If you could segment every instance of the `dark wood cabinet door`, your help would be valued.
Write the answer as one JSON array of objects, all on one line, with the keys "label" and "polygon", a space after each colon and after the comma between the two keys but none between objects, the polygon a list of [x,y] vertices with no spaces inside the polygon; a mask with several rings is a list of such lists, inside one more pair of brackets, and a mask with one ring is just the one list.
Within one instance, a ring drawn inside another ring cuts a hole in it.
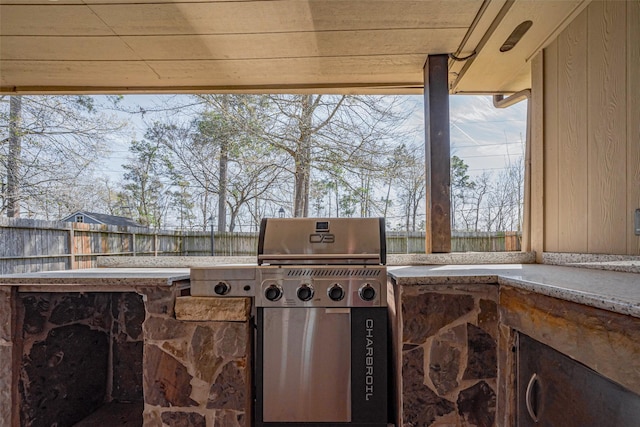
[{"label": "dark wood cabinet door", "polygon": [[[640,426],[640,396],[611,381],[576,361],[541,343],[523,334],[519,335],[517,390],[518,409],[517,422],[518,427],[532,426],[541,427],[635,427]],[[611,363],[625,363],[625,360],[612,360]]]}]

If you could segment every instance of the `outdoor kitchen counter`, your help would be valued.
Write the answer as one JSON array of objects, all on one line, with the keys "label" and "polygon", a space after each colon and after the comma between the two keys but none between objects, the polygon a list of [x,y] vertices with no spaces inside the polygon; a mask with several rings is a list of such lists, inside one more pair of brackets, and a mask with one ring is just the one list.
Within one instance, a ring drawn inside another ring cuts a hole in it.
[{"label": "outdoor kitchen counter", "polygon": [[[401,425],[408,425],[424,419],[429,426],[461,425],[473,420],[488,420],[486,425],[514,426],[518,411],[516,387],[517,357],[531,356],[519,353],[519,337],[524,335],[583,365],[622,386],[634,394],[640,394],[640,274],[574,267],[533,264],[450,265],[388,266],[389,275],[393,285],[394,305],[397,315],[395,330],[396,363],[400,373],[401,400],[396,404],[401,408],[397,422]],[[417,402],[429,402],[422,408]]]},{"label": "outdoor kitchen counter", "polygon": [[515,288],[622,314],[640,317],[640,274],[598,270],[584,268],[530,264],[510,264],[488,265],[455,265],[388,267],[389,274],[396,284],[402,286],[457,284],[492,284],[507,285]]},{"label": "outdoor kitchen counter", "polygon": [[249,413],[251,354],[250,302],[248,298],[195,298],[189,296],[189,268],[155,268],[105,268],[18,274],[0,276],[0,399],[5,404],[0,405],[0,426],[47,423],[113,426],[126,425],[244,425],[250,421]]}]

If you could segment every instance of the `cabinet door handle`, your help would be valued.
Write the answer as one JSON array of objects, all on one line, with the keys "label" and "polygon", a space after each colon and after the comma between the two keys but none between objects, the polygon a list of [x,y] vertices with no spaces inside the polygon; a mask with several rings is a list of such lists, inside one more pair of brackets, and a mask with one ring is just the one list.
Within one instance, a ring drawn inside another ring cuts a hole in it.
[{"label": "cabinet door handle", "polygon": [[531,377],[528,383],[526,391],[525,400],[526,406],[528,413],[532,420],[536,423],[538,422],[537,405],[536,403],[536,408],[533,407],[532,398],[535,386],[539,381],[538,377],[535,372]]}]

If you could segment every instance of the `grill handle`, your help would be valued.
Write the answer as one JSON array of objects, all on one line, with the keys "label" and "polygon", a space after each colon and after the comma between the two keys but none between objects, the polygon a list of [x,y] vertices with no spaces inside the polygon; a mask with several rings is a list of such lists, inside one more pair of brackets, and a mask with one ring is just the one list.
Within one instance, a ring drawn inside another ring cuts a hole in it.
[{"label": "grill handle", "polygon": [[372,264],[380,264],[381,262],[380,257],[376,254],[320,254],[316,253],[314,254],[294,254],[272,255],[258,255],[258,264],[261,265],[263,261],[277,261],[281,263],[292,263],[290,262],[300,263],[300,261],[314,261],[337,260],[369,261],[373,261]]}]

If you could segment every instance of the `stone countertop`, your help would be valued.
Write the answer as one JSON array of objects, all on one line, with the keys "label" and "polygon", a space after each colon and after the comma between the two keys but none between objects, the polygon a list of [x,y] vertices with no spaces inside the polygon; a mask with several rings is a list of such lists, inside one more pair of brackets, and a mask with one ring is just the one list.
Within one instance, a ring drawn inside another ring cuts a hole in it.
[{"label": "stone countertop", "polygon": [[135,257],[125,256],[102,256],[97,258],[98,267],[112,268],[179,268],[202,267],[209,267],[221,265],[240,264],[256,264],[256,256],[185,256]]},{"label": "stone countertop", "polygon": [[589,254],[561,253],[544,252],[542,255],[542,263],[552,265],[562,265],[576,267],[605,270],[619,271],[623,272],[640,273],[640,256],[628,255]]},{"label": "stone countertop", "polygon": [[387,266],[405,266],[409,265],[413,266],[424,265],[462,265],[497,264],[531,264],[536,262],[536,256],[535,252],[454,252],[450,253],[416,254],[387,254]]},{"label": "stone countertop", "polygon": [[4,275],[0,277],[0,286],[20,286],[21,290],[28,287],[42,289],[46,287],[56,287],[51,290],[69,290],[69,288],[80,290],[87,288],[93,289],[102,288],[106,291],[133,288],[137,286],[169,286],[176,282],[189,280],[190,268],[94,268],[92,269],[85,269]]},{"label": "stone countertop", "polygon": [[[471,264],[467,265],[451,264],[452,265],[396,266],[388,266],[389,274],[398,285],[408,286],[416,285],[477,284],[497,284],[508,285],[546,295],[640,318],[640,274],[587,269],[574,267],[533,264]],[[95,268],[88,269],[17,274],[0,276],[0,286],[20,286],[21,290],[32,291],[49,289],[53,291],[88,290],[114,291],[130,289],[139,286],[169,286],[175,282],[189,281],[190,268]]]},{"label": "stone countertop", "polygon": [[[421,254],[387,254],[387,265],[405,266],[410,265],[434,265],[463,264],[524,264],[535,263],[536,257],[535,252],[461,252],[457,253]],[[256,265],[256,256],[173,256],[151,257],[137,257],[106,256],[97,258],[98,267],[119,268],[129,268],[133,267],[144,268],[177,268],[200,267],[210,267],[222,265]]]},{"label": "stone countertop", "polygon": [[453,265],[398,267],[388,267],[389,273],[396,284],[404,286],[421,285],[466,284],[481,284],[492,283],[511,286],[549,296],[640,318],[640,274],[620,272],[593,270],[573,267],[526,264],[505,264],[503,265]]}]

